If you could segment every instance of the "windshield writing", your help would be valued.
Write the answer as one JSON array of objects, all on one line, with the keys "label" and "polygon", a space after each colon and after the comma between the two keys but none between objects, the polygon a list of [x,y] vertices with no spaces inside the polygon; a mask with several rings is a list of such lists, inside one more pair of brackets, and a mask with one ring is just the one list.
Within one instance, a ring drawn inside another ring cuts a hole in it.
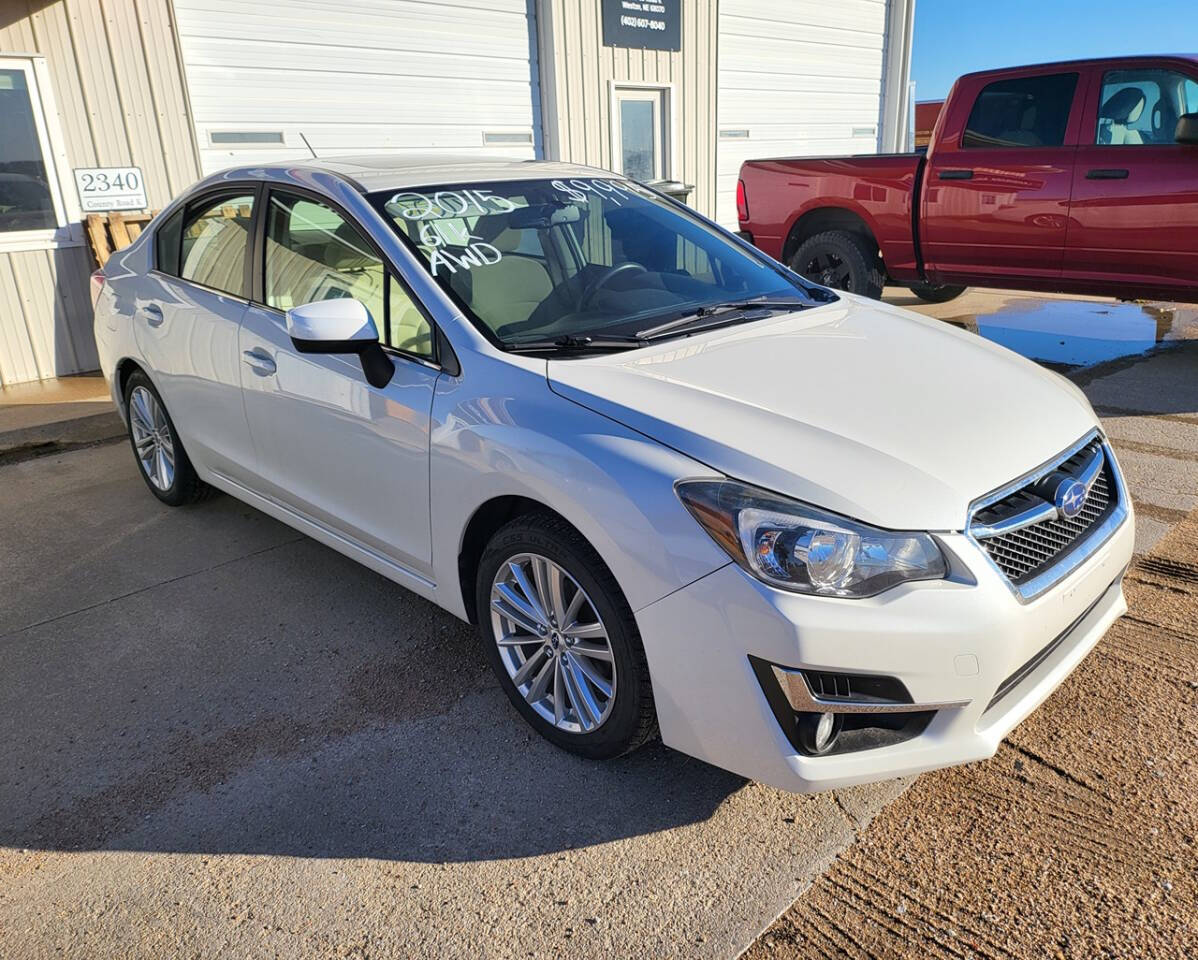
[{"label": "windshield writing", "polygon": [[604,178],[572,178],[452,185],[375,195],[372,200],[418,252],[430,273],[470,316],[506,345],[557,337],[617,336],[692,313],[708,305],[762,297],[803,298],[806,288],[791,274],[751,255],[729,239],[633,182]]}]

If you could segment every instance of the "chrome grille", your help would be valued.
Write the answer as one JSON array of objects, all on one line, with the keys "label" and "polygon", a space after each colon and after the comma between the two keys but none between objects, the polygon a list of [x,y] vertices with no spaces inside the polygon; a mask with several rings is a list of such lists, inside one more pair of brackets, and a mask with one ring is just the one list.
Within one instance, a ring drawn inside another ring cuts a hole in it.
[{"label": "chrome grille", "polygon": [[1051,502],[1037,486],[1046,477],[1063,475],[1074,476],[1097,456],[1102,458],[1101,468],[1090,487],[1079,514],[1068,519],[1053,511],[1049,518],[996,535],[977,536],[978,542],[1012,584],[1018,586],[1041,574],[1086,539],[1086,535],[1100,523],[1117,504],[1117,496],[1111,460],[1099,438],[1095,438],[1065,459],[1047,468],[1025,485],[978,510],[970,521],[971,532],[983,528],[1002,529],[1004,522],[1037,509],[1044,510]]}]

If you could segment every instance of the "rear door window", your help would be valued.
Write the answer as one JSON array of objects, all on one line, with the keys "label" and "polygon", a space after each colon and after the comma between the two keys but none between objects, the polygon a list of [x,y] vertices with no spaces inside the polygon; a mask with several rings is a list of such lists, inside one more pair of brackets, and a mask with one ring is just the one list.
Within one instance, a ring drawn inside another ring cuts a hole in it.
[{"label": "rear door window", "polygon": [[[249,296],[246,286],[246,262],[252,220],[254,197],[250,192],[203,199],[190,206],[184,216],[180,240],[179,276],[212,289],[244,298]],[[159,256],[165,251],[160,246]]]},{"label": "rear door window", "polygon": [[1177,120],[1183,114],[1198,107],[1190,105],[1196,85],[1181,73],[1163,69],[1138,69],[1106,72],[1103,77],[1094,142],[1099,145],[1126,146],[1155,145],[1174,145]]},{"label": "rear door window", "polygon": [[1008,79],[991,83],[983,88],[973,106],[961,144],[965,148],[1016,148],[1060,146],[1064,143],[1078,78],[1077,73],[1069,73]]}]

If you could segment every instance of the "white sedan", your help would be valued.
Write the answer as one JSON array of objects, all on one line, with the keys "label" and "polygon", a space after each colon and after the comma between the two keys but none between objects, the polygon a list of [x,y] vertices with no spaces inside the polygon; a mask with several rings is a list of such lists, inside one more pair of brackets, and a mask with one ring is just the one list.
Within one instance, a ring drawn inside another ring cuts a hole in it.
[{"label": "white sedan", "polygon": [[479,627],[487,656],[516,711],[553,744],[592,758],[617,757],[659,733],[668,746],[790,791],[827,789],[982,758],[1074,668],[1125,608],[1120,582],[1132,552],[1131,504],[1113,454],[1085,397],[1066,381],[1005,350],[938,322],[809,283],[684,206],[606,171],[544,162],[377,158],[229,169],[192,187],[94,278],[99,352],[148,489],[165,504],[186,505],[216,487],[291,525]]}]

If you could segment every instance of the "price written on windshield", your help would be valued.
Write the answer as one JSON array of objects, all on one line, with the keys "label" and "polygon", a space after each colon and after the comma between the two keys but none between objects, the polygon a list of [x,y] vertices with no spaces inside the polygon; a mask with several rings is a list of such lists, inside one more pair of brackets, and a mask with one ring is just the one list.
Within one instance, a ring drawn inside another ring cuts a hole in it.
[{"label": "price written on windshield", "polygon": [[147,203],[144,182],[139,167],[114,167],[110,168],[83,168],[74,170],[81,210],[85,212],[93,212],[146,209]]}]

